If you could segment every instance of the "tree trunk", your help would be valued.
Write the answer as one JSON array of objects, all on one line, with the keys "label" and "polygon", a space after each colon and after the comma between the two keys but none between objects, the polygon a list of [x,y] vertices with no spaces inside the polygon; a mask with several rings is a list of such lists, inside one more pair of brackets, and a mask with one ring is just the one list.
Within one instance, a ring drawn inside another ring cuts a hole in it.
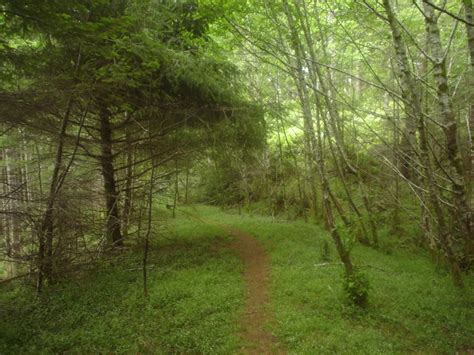
[{"label": "tree trunk", "polygon": [[126,134],[127,150],[126,165],[126,176],[124,196],[123,217],[122,215],[123,222],[123,226],[122,228],[123,234],[125,237],[128,233],[130,222],[132,206],[133,174],[134,155],[133,148],[131,144],[131,135],[128,131]]},{"label": "tree trunk", "polygon": [[413,111],[413,107],[410,102],[418,98],[411,97],[412,91],[410,85],[406,85],[411,79],[411,72],[407,52],[400,28],[392,7],[391,0],[383,0],[383,3],[391,31],[393,41],[397,60],[398,74],[401,82],[406,84],[402,86],[402,97],[404,101],[406,110],[405,111],[406,115],[401,144],[400,148],[403,156],[401,170],[406,179],[414,180],[415,175],[414,171],[416,152],[415,153],[416,143],[416,116]]},{"label": "tree trunk", "polygon": [[[315,104],[318,111],[318,120],[320,116],[324,124],[324,129],[332,156],[335,162],[339,179],[342,184],[350,206],[356,215],[362,232],[362,235],[357,234],[358,240],[364,244],[369,244],[368,233],[363,220],[363,216],[353,200],[352,195],[347,183],[344,169],[345,167],[359,179],[359,183],[362,185],[358,172],[349,161],[341,134],[343,126],[341,122],[337,107],[330,96],[334,94],[325,83],[326,78],[323,77],[316,60],[316,54],[312,37],[310,32],[308,20],[306,14],[302,14],[301,7],[306,11],[305,4],[297,1],[296,10],[299,22],[302,28],[310,59],[306,61],[310,76]],[[303,53],[303,46],[296,31],[292,29],[292,39],[298,49],[298,53]],[[337,208],[346,225],[349,226],[350,222],[344,215],[340,206],[336,200],[334,194],[329,193],[329,196]],[[321,93],[324,97],[325,102],[329,115],[329,119],[325,118],[321,111],[322,104],[320,98]],[[295,25],[290,13],[289,24],[293,29]],[[375,232],[373,239],[376,243],[377,237]],[[331,137],[335,137],[335,145],[331,138]],[[365,205],[368,209],[369,212],[371,206]],[[340,164],[339,159],[342,160],[343,165]],[[372,215],[368,217],[372,222]],[[328,75],[327,80],[332,80]],[[316,146],[315,141],[312,145]],[[313,140],[315,139],[313,131]]]},{"label": "tree trunk", "polygon": [[5,212],[6,222],[9,226],[5,235],[5,239],[7,250],[8,261],[6,263],[7,277],[14,277],[17,273],[17,259],[21,253],[21,232],[21,222],[19,218],[21,210],[22,192],[23,192],[22,181],[22,173],[20,165],[20,156],[15,148],[8,148],[3,151],[3,154],[5,163],[6,185],[6,206],[7,208]]},{"label": "tree trunk", "polygon": [[173,204],[172,217],[175,218],[176,218],[176,211],[178,198],[179,190],[179,180],[178,163],[178,159],[176,155],[175,160],[175,172],[174,191]]},{"label": "tree trunk", "polygon": [[149,189],[147,199],[148,199],[147,203],[148,207],[147,214],[147,228],[145,236],[144,244],[143,261],[143,281],[144,293],[145,297],[148,297],[148,287],[147,280],[148,282],[147,273],[147,267],[149,248],[149,240],[151,232],[152,226],[153,199],[153,190],[155,174],[155,170],[156,168],[152,157],[151,159],[152,168],[149,185]]},{"label": "tree trunk", "polygon": [[405,113],[408,120],[417,122],[417,129],[419,134],[420,146],[420,162],[422,166],[423,172],[422,182],[427,192],[425,197],[429,202],[434,213],[440,246],[446,257],[449,268],[455,284],[462,287],[462,278],[460,273],[458,261],[453,251],[451,243],[451,237],[439,199],[439,192],[436,183],[433,171],[429,152],[428,137],[426,130],[425,119],[421,104],[421,95],[415,83],[408,58],[405,44],[401,35],[398,22],[392,7],[390,0],[384,0],[384,6],[391,29],[394,46],[396,50],[398,71],[402,88],[402,98],[404,102]]},{"label": "tree trunk", "polygon": [[[295,153],[292,148],[285,129],[283,128],[282,130],[285,140],[285,142],[287,146],[294,165],[294,168],[296,172],[297,185],[298,191],[298,197],[301,204],[304,204],[307,199],[306,197],[306,193],[304,189],[304,186],[302,186],[301,179],[299,172],[299,167],[298,160]],[[306,209],[303,205],[303,207],[302,211],[304,219],[307,224],[308,221],[308,217]],[[282,127],[285,127],[284,126],[283,121],[281,117],[279,117]]]},{"label": "tree trunk", "polygon": [[325,170],[325,165],[323,157],[321,128],[319,118],[317,121],[317,138],[314,131],[312,115],[308,100],[308,93],[305,93],[306,87],[306,83],[303,76],[301,58],[302,60],[301,43],[295,25],[294,19],[288,4],[287,0],[284,0],[284,9],[291,31],[292,40],[298,63],[298,73],[299,78],[298,83],[300,84],[298,90],[304,94],[299,97],[304,99],[302,105],[305,121],[305,129],[308,125],[309,132],[311,132],[310,141],[311,144],[317,144],[311,151],[317,160],[316,165],[320,179],[323,193],[324,216],[326,217],[326,222],[329,228],[341,261],[342,261],[347,276],[354,274],[354,268],[351,261],[349,252],[345,246],[338,232],[332,211],[331,200],[331,191]]},{"label": "tree trunk", "polygon": [[108,240],[112,245],[117,246],[123,245],[123,238],[121,232],[121,222],[119,216],[118,199],[118,195],[116,187],[115,174],[113,165],[112,142],[112,133],[110,121],[110,112],[104,108],[100,112],[100,118],[101,154],[100,160],[101,164],[106,204],[106,210],[107,214],[106,219],[105,233]]},{"label": "tree trunk", "polygon": [[186,166],[185,183],[185,188],[184,199],[184,203],[186,206],[189,202],[189,177],[190,171],[189,167],[186,162]]},{"label": "tree trunk", "polygon": [[304,142],[306,169],[306,177],[311,195],[310,202],[311,208],[315,217],[317,217],[317,210],[318,206],[317,199],[316,181],[315,174],[314,153],[316,148],[313,144],[315,135],[314,131],[310,98],[304,75],[303,64],[303,56],[301,46],[297,32],[293,30],[294,22],[286,1],[285,2],[285,10],[289,25],[292,29],[291,34],[292,41],[291,42],[295,55],[296,66],[293,76],[296,84],[304,121]]},{"label": "tree trunk", "polygon": [[60,189],[60,172],[62,165],[63,157],[63,153],[67,129],[69,124],[73,102],[73,97],[71,96],[68,101],[67,107],[62,121],[58,138],[58,142],[50,185],[48,198],[39,233],[38,264],[38,276],[36,289],[37,293],[40,293],[45,279],[51,279],[53,262],[52,257],[54,222],[54,210],[56,199]]},{"label": "tree trunk", "polygon": [[[473,186],[474,178],[474,143],[473,139],[474,129],[474,26],[466,24],[467,39],[470,58],[471,71],[469,84],[470,86],[470,99],[468,124],[470,145],[470,158],[469,175],[470,186],[468,186],[469,190],[470,220],[470,228],[471,234],[474,230],[474,223],[472,214],[472,210],[474,207],[474,190]],[[474,16],[472,0],[463,0],[465,14],[465,18],[470,24],[474,23]],[[468,246],[468,255],[471,260],[471,265],[474,261],[474,240],[471,239]]]},{"label": "tree trunk", "polygon": [[286,215],[287,215],[287,205],[286,198],[287,200],[286,191],[286,186],[284,172],[283,174],[284,168],[284,164],[283,147],[280,130],[281,130],[281,128],[279,122],[278,118],[276,122],[277,128],[277,140],[279,156],[279,167],[275,174],[275,177],[277,181],[281,181],[281,196],[283,205],[283,209]]},{"label": "tree trunk", "polygon": [[465,177],[464,176],[464,168],[458,142],[458,133],[457,122],[450,98],[449,86],[447,74],[445,57],[441,42],[440,33],[437,23],[437,17],[432,6],[427,1],[423,0],[423,9],[425,13],[425,20],[429,45],[433,64],[433,73],[436,84],[439,109],[444,122],[445,148],[450,167],[449,177],[451,182],[453,194],[452,198],[455,209],[454,214],[457,218],[466,247],[474,244],[473,238],[474,238],[471,228],[471,212],[469,207]]}]

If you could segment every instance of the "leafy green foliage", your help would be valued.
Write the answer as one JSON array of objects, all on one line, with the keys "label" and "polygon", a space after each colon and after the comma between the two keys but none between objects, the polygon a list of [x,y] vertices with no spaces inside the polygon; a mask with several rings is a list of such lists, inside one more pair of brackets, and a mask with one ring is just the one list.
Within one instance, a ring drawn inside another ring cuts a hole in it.
[{"label": "leafy green foliage", "polygon": [[366,275],[359,271],[357,271],[351,275],[345,275],[343,285],[345,293],[349,301],[349,303],[360,307],[366,307],[368,303],[369,285],[369,281]]}]

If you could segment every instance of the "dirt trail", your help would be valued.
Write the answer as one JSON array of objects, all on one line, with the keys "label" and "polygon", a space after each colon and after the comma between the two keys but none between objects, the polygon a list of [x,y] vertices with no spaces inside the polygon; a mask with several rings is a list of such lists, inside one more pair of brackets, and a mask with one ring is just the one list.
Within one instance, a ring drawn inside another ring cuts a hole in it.
[{"label": "dirt trail", "polygon": [[185,211],[182,211],[190,217],[203,223],[218,226],[227,231],[236,238],[228,245],[243,261],[245,266],[244,277],[246,286],[245,309],[244,313],[240,321],[242,330],[241,335],[245,345],[240,349],[243,354],[287,354],[278,342],[276,337],[266,328],[273,320],[273,315],[269,310],[269,298],[268,283],[270,276],[270,272],[269,261],[265,251],[261,244],[251,236],[237,229],[212,221],[206,220],[200,217]]},{"label": "dirt trail", "polygon": [[242,331],[241,335],[245,343],[244,347],[241,349],[243,354],[282,354],[286,353],[279,348],[277,340],[266,327],[274,318],[268,308],[269,304],[268,283],[270,274],[269,261],[265,251],[258,241],[249,235],[239,230],[233,229],[229,229],[230,233],[236,238],[230,246],[238,255],[243,261],[245,266],[244,277],[246,285],[246,290],[245,311],[242,317],[241,322]]}]

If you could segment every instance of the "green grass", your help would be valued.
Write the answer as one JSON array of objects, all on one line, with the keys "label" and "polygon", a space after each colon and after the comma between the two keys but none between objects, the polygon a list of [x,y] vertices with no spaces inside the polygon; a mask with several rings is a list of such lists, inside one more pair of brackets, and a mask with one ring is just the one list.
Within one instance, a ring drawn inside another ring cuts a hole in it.
[{"label": "green grass", "polygon": [[[362,312],[348,305],[342,292],[342,270],[328,234],[320,227],[302,222],[287,222],[266,217],[241,216],[209,207],[186,208],[187,213],[179,212],[177,220],[154,237],[150,262],[149,301],[143,297],[140,263],[140,254],[132,251],[100,266],[94,271],[78,275],[72,280],[49,287],[39,302],[33,302],[31,291],[11,286],[0,289],[0,353],[231,353],[237,352],[240,347],[238,320],[244,305],[244,285],[241,275],[243,264],[222,244],[228,237],[220,228],[202,223],[189,217],[189,213],[201,216],[204,220],[234,226],[254,236],[263,244],[271,258],[271,298],[275,321],[272,330],[289,353],[307,354],[326,353],[447,353],[474,348],[474,277],[466,277],[466,288],[461,291],[454,288],[448,275],[435,267],[424,252],[404,247],[395,236],[386,235],[382,245],[390,245],[390,253],[356,245],[352,251],[355,262],[368,277],[371,284],[368,309]],[[329,244],[329,262],[325,258],[323,247],[326,240]]]},{"label": "green grass", "polygon": [[96,271],[88,273],[72,281],[48,287],[38,302],[33,302],[31,290],[17,289],[1,290],[0,299],[0,354],[35,353],[182,353],[186,352],[209,353],[233,353],[239,344],[237,321],[243,306],[243,289],[240,260],[224,248],[217,249],[213,246],[226,236],[219,228],[200,224],[186,218],[180,220],[160,237],[154,240],[149,263],[149,300],[144,299],[140,254],[131,252],[99,267]]},{"label": "green grass", "polygon": [[[274,327],[274,331],[290,353],[404,353],[408,352],[453,353],[458,350],[474,349],[474,279],[471,275],[465,279],[466,287],[461,291],[454,288],[449,277],[445,272],[438,270],[423,252],[407,249],[392,249],[389,255],[382,251],[362,246],[354,246],[352,251],[355,264],[368,276],[371,286],[369,293],[369,308],[363,312],[356,310],[348,305],[342,291],[342,268],[338,263],[337,255],[328,234],[320,227],[302,222],[284,222],[265,217],[255,217],[224,214],[213,209],[201,207],[199,211],[203,217],[234,226],[254,236],[262,242],[271,256],[272,264],[272,301],[277,323]],[[331,262],[324,262],[323,242],[329,241]],[[394,241],[381,241],[386,244],[397,245]]]}]

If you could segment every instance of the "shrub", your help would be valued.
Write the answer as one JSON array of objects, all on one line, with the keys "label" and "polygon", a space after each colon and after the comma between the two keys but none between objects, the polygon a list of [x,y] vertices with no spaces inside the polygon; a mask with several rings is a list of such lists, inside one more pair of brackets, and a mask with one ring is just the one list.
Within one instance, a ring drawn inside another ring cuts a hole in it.
[{"label": "shrub", "polygon": [[346,275],[344,279],[344,288],[345,294],[351,304],[361,307],[366,307],[368,302],[369,281],[366,274],[356,271],[350,275]]}]

